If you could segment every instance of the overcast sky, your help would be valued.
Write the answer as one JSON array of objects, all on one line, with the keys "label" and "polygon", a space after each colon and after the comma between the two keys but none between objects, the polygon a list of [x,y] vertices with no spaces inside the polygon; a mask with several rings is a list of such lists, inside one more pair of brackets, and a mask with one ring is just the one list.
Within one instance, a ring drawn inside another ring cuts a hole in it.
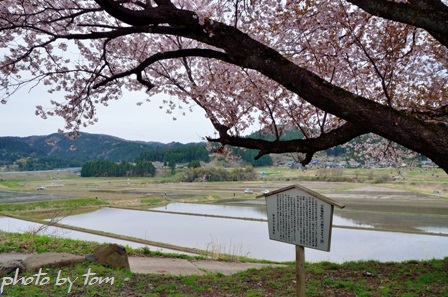
[{"label": "overcast sky", "polygon": [[[81,132],[112,135],[128,140],[155,141],[165,143],[174,141],[183,143],[203,141],[204,136],[214,136],[214,129],[200,108],[195,108],[193,113],[187,112],[187,116],[182,116],[181,113],[169,115],[159,108],[161,100],[154,99],[150,102],[137,107],[136,102],[144,100],[131,95],[127,95],[120,100],[111,102],[108,107],[101,106],[97,112],[99,121],[95,125],[84,128]],[[64,121],[58,117],[50,117],[44,120],[35,115],[35,105],[50,107],[50,99],[56,99],[56,94],[49,94],[41,88],[29,91],[27,87],[11,97],[6,105],[0,104],[0,136],[19,136],[44,135],[55,133],[60,129],[64,129]],[[178,120],[173,120],[174,115]]]}]

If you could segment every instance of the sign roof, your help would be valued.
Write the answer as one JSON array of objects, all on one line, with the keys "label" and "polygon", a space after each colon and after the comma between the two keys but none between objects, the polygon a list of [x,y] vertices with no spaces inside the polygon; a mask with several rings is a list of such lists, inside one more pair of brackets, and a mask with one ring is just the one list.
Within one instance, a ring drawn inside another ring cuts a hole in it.
[{"label": "sign roof", "polygon": [[283,192],[293,189],[297,189],[311,195],[320,200],[340,208],[344,208],[346,206],[343,204],[341,204],[334,200],[311,190],[305,187],[295,184],[296,185],[292,185],[276,190],[272,191],[268,193],[257,196],[256,198],[267,197]]}]

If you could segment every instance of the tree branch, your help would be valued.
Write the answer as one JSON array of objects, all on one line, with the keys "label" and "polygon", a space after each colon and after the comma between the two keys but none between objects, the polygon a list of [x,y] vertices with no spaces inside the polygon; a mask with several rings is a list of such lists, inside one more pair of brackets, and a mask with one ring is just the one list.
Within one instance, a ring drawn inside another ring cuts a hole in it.
[{"label": "tree branch", "polygon": [[219,138],[207,138],[208,141],[213,142],[217,142],[222,144],[259,150],[259,154],[254,159],[258,159],[267,154],[274,153],[280,154],[283,153],[304,153],[308,156],[300,162],[304,165],[308,164],[311,160],[313,154],[320,151],[339,145],[343,144],[361,135],[368,133],[368,131],[356,125],[347,122],[340,127],[314,138],[290,140],[284,141],[277,140],[273,141],[269,141],[261,139],[246,138],[227,135],[229,128],[225,126],[214,124],[215,128],[219,133]]},{"label": "tree branch", "polygon": [[407,3],[398,3],[393,1],[383,0],[346,0],[349,2],[359,7],[369,13],[383,18],[407,24],[421,28],[425,30],[441,43],[446,46],[448,46],[448,7],[438,0],[412,1],[407,1]]},{"label": "tree branch", "polygon": [[182,49],[180,50],[170,51],[157,53],[153,55],[146,59],[142,62],[136,67],[127,71],[119,73],[108,78],[96,84],[93,88],[95,89],[99,87],[103,86],[117,79],[125,77],[136,73],[139,82],[151,88],[155,86],[149,83],[150,82],[142,80],[141,72],[147,67],[156,62],[169,59],[181,58],[193,56],[197,57],[212,58],[224,61],[229,61],[229,57],[224,53],[208,49]]},{"label": "tree branch", "polygon": [[[312,72],[300,66],[289,60],[276,50],[252,38],[247,34],[234,27],[215,21],[207,20],[199,21],[197,16],[194,12],[166,7],[159,7],[146,11],[132,11],[122,7],[112,0],[94,0],[113,16],[134,26],[139,26],[157,23],[168,23],[163,33],[189,38],[223,50],[229,58],[230,63],[241,67],[255,70],[283,86],[318,108],[353,124],[353,129],[361,129],[363,133],[372,132],[425,155],[448,171],[448,159],[443,156],[448,149],[448,126],[422,121],[405,113],[353,93],[328,82]],[[354,5],[371,7],[376,14],[392,20],[403,20],[410,24],[419,26],[429,31],[434,37],[434,32],[444,33],[448,31],[445,5],[440,4],[439,11],[423,9],[411,1],[409,4],[398,3],[382,0],[375,1],[357,0],[350,0]],[[254,143],[240,139],[233,138],[220,132],[220,139],[224,143],[229,142],[242,147],[255,148],[263,142],[258,141]],[[259,148],[262,154],[286,151],[280,147],[287,143],[277,146],[273,145]],[[398,12],[389,14],[387,8],[393,8]],[[287,151],[293,151],[298,148],[296,144]],[[304,147],[303,150],[317,151],[309,147]],[[419,20],[425,17],[431,21],[425,22]],[[433,4],[427,0],[428,5]],[[419,17],[418,13],[424,14]]]},{"label": "tree branch", "polygon": [[119,2],[112,0],[95,0],[95,2],[105,10],[109,14],[115,18],[127,24],[135,26],[142,26],[162,24],[182,24],[186,17],[192,21],[196,17],[196,13],[186,10],[178,10],[169,0],[161,0],[157,1],[159,5],[158,7],[149,7],[144,10],[135,10],[129,9],[119,4]]},{"label": "tree branch", "polygon": [[[73,34],[59,35],[26,22],[17,26],[25,30],[46,34],[49,39],[103,39],[118,37],[126,34],[139,33],[167,34],[189,38],[221,50],[191,49],[158,53],[145,60],[134,68],[112,76],[98,83],[96,87],[107,84],[115,79],[136,73],[140,82],[151,88],[152,84],[141,75],[143,70],[153,63],[161,60],[194,56],[217,59],[245,68],[252,69],[270,79],[322,111],[327,112],[348,122],[339,128],[313,139],[268,142],[263,140],[241,138],[228,135],[229,127],[221,126],[217,122],[212,120],[219,133],[219,138],[208,140],[237,146],[258,149],[261,156],[268,153],[301,152],[308,154],[307,158],[315,152],[343,143],[365,133],[372,132],[425,155],[441,166],[448,172],[448,126],[443,122],[433,122],[420,119],[405,111],[400,111],[349,91],[329,82],[285,56],[280,52],[250,36],[251,32],[245,33],[232,26],[217,21],[201,18],[194,12],[175,8],[169,0],[158,0],[152,1],[158,6],[131,9],[124,5],[126,1],[104,0],[94,0],[104,11],[117,20],[117,27],[127,23],[130,27],[113,29],[107,32],[93,32],[89,34]],[[444,45],[448,47],[448,7],[438,0],[409,0],[405,3],[382,0],[350,0],[348,1],[374,15],[425,29]],[[95,68],[91,77],[98,78],[101,72],[101,68]],[[94,79],[88,79],[85,85],[90,92]],[[73,104],[80,104],[84,98],[73,98]],[[89,97],[89,92],[80,93]],[[110,24],[105,22],[97,27]]]}]

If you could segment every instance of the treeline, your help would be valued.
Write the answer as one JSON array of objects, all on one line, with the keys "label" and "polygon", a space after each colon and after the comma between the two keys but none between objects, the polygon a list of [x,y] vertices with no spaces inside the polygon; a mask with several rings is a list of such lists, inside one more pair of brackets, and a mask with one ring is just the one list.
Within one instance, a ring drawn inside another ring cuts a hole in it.
[{"label": "treeline", "polygon": [[83,164],[81,171],[81,177],[112,177],[135,176],[155,176],[156,169],[152,162],[146,161],[141,161],[134,163],[124,161],[117,163],[113,161],[107,160],[99,160],[95,161],[90,161]]},{"label": "treeline", "polygon": [[[98,160],[84,163],[81,170],[81,177],[112,177],[135,176],[146,176],[151,177],[155,175],[156,169],[152,162],[148,161],[139,161],[135,163],[131,163],[123,161],[119,163],[107,160]],[[204,168],[200,167],[199,161],[190,162],[188,167],[183,169],[181,181],[186,182],[193,182],[200,181],[204,182],[227,181],[237,181],[252,180],[256,179],[256,173],[251,165],[244,168],[239,168],[229,169],[218,167]]]},{"label": "treeline", "polygon": [[49,157],[42,157],[40,158],[22,158],[17,162],[18,170],[23,171],[51,170],[57,168],[80,167],[81,163],[78,161],[73,161],[64,159]]},{"label": "treeline", "polygon": [[256,179],[256,174],[252,166],[247,166],[244,168],[235,168],[231,170],[219,167],[203,168],[190,168],[185,170],[183,174],[182,181],[185,182],[195,182],[200,181],[205,182],[228,181],[237,181],[252,180]]},{"label": "treeline", "polygon": [[[210,162],[210,151],[207,150],[205,143],[199,144],[178,144],[174,147],[161,149],[149,150],[142,152],[139,157],[136,158],[136,161],[150,161],[155,162],[159,161],[164,163],[173,162],[177,164],[184,163],[199,162],[201,161],[206,163]],[[273,164],[272,158],[268,155],[263,156],[257,160],[254,159],[258,152],[257,150],[233,148],[233,154],[238,157],[246,164],[254,167],[265,166],[269,166]]]},{"label": "treeline", "polygon": [[176,147],[159,149],[147,150],[141,153],[136,159],[136,161],[150,161],[154,162],[158,161],[161,162],[188,163],[194,161],[202,161],[207,163],[211,161],[210,160],[209,152],[206,148],[205,144],[177,144]]}]

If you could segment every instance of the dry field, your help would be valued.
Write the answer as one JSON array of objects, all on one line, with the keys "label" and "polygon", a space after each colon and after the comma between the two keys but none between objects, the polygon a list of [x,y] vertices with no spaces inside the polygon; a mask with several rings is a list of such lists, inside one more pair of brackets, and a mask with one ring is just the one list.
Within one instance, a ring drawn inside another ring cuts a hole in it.
[{"label": "dry field", "polygon": [[[309,170],[296,170],[277,167],[255,169],[260,175],[259,180],[248,182],[202,182],[188,183],[172,182],[168,179],[159,178],[82,178],[69,171],[16,172],[12,173],[0,172],[0,193],[9,193],[0,195],[1,202],[19,202],[12,199],[15,193],[30,198],[20,201],[34,201],[50,199],[77,198],[95,198],[105,201],[112,206],[136,207],[162,204],[172,201],[209,202],[231,199],[253,199],[265,189],[273,190],[296,183],[300,184],[325,195],[343,197],[345,193],[351,193],[355,191],[359,193],[366,192],[367,198],[376,191],[396,191],[418,193],[420,198],[413,200],[436,200],[448,203],[448,176],[442,170],[423,170],[403,171],[400,179],[394,180],[389,178],[398,174],[394,169],[383,169],[371,170],[367,169]],[[246,187],[253,190],[254,194],[243,194]],[[374,182],[386,177],[390,177],[382,183]],[[43,185],[46,190],[36,190]],[[342,181],[326,182],[325,179]],[[352,182],[358,180],[364,182]]]}]

